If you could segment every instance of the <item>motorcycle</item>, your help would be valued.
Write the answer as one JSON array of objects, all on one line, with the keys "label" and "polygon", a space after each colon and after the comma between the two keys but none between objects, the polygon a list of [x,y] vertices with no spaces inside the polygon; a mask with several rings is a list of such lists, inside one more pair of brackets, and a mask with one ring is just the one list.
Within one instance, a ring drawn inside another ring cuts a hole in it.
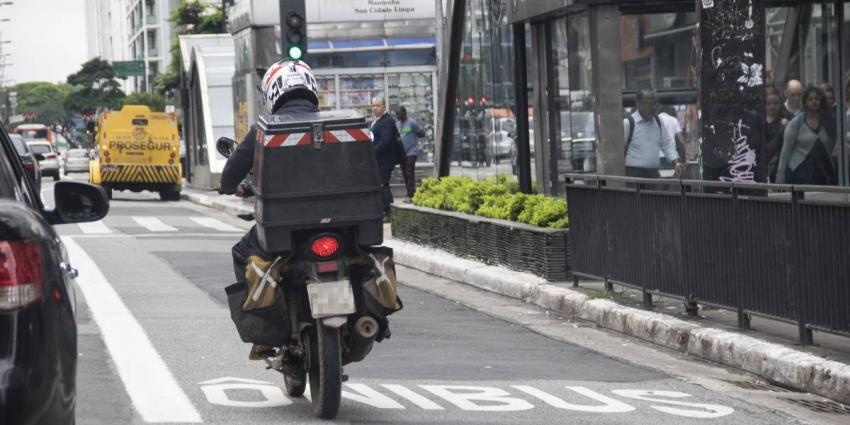
[{"label": "motorcycle", "polygon": [[[259,298],[270,285],[276,288],[273,305],[260,313],[263,326],[272,320],[277,334],[266,338],[275,344],[256,354],[264,359],[268,367],[283,374],[287,394],[292,397],[302,397],[309,386],[313,414],[327,420],[336,417],[341,403],[342,382],[348,380],[342,369],[347,364],[361,361],[369,354],[375,342],[391,337],[386,316],[403,307],[395,292],[395,276],[391,249],[380,247],[361,247],[357,245],[354,232],[344,228],[321,228],[293,232],[292,250],[277,257],[266,270],[255,270],[263,288],[253,288],[254,298]],[[244,340],[248,341],[239,322],[252,322],[244,328],[260,326],[256,316],[241,310],[243,301],[252,296],[251,290],[237,298],[236,305],[231,304],[231,313]],[[222,137],[216,144],[217,151],[227,158],[233,152],[235,141]],[[251,195],[251,185],[246,185],[246,195]],[[244,284],[237,284],[240,290],[244,290]],[[254,219],[249,214],[242,219]]]}]

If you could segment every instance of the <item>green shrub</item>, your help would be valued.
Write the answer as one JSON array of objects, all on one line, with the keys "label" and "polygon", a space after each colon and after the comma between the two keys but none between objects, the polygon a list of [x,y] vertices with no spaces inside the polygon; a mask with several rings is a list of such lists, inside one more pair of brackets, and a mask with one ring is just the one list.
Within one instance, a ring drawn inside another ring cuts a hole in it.
[{"label": "green shrub", "polygon": [[438,180],[431,178],[424,179],[413,197],[413,204],[420,206],[477,215],[484,217],[515,221],[542,227],[564,228],[568,226],[566,203],[563,199],[557,199],[539,195],[530,195],[519,193],[516,181],[508,176],[497,175],[481,181],[474,181],[468,177],[458,176],[449,176]]},{"label": "green shrub", "polygon": [[556,227],[552,225],[554,224],[565,228],[568,224],[567,218],[566,202],[562,199],[551,198],[543,195],[530,195],[526,201],[523,210],[516,219],[520,222],[542,227]]}]

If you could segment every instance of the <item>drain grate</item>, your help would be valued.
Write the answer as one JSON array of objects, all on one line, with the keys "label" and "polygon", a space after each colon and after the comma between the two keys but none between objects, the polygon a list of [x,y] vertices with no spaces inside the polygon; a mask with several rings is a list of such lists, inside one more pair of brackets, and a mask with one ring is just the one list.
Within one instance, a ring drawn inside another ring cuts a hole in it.
[{"label": "drain grate", "polygon": [[777,392],[781,392],[788,393],[793,391],[788,389],[773,385],[763,381],[758,380],[754,381],[736,381],[728,380],[724,381],[734,385],[744,389]]},{"label": "drain grate", "polygon": [[803,399],[787,398],[786,401],[806,408],[813,411],[821,413],[850,415],[850,408],[840,403],[828,400],[817,400]]}]

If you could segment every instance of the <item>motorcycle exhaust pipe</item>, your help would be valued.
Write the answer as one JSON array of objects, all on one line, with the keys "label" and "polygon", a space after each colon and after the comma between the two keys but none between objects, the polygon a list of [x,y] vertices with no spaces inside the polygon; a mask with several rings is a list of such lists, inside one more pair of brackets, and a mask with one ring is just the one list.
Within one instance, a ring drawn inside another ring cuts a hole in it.
[{"label": "motorcycle exhaust pipe", "polygon": [[375,338],[377,334],[379,327],[377,321],[373,318],[369,316],[363,316],[355,322],[354,329],[355,332],[359,338],[368,339],[370,340]]},{"label": "motorcycle exhaust pipe", "polygon": [[353,362],[358,362],[364,359],[368,355],[371,350],[378,332],[379,326],[376,320],[369,316],[361,316],[355,323],[353,327],[353,332],[351,340],[351,347],[343,356],[343,364],[347,364]]}]

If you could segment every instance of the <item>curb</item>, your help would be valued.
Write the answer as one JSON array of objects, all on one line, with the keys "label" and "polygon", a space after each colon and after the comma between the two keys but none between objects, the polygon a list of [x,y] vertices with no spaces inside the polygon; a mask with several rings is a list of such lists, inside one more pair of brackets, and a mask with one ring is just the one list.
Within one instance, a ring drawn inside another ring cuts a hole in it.
[{"label": "curb", "polygon": [[[487,291],[517,299],[554,311],[594,323],[602,327],[680,352],[748,372],[778,384],[826,397],[850,405],[850,365],[825,359],[777,344],[740,334],[684,321],[671,316],[620,305],[610,300],[592,299],[577,291],[552,285],[538,276],[488,265],[454,256],[443,251],[393,239],[385,240],[385,246],[393,248],[395,263],[447,279],[467,284]],[[182,191],[181,199],[234,214],[254,210],[250,205],[214,195],[207,195],[191,191]]]},{"label": "curb", "polygon": [[237,203],[239,201],[229,201],[222,199],[225,195],[207,195],[191,191],[183,190],[180,194],[181,199],[189,201],[204,206],[213,208],[232,214],[236,214],[253,211],[253,207],[246,205],[244,206]]},{"label": "curb", "polygon": [[552,285],[534,275],[507,270],[460,258],[442,251],[394,239],[385,241],[385,245],[394,249],[394,259],[396,263],[447,279],[466,283],[472,286],[529,303],[566,315],[574,316],[606,328],[687,354],[752,373],[775,383],[823,396],[850,405],[850,365],[825,359],[780,345],[744,335],[688,322],[666,315],[620,305],[612,301],[600,299],[590,299],[580,292]]}]

